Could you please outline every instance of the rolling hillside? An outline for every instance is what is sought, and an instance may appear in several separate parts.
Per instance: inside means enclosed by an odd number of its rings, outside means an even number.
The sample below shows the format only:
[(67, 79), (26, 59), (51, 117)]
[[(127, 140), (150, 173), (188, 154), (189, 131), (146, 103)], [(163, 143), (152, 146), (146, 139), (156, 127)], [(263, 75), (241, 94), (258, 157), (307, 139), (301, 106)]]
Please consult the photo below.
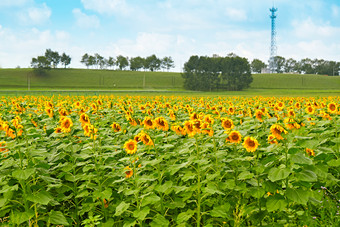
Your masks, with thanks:
[[(84, 90), (88, 89), (93, 90), (115, 90), (134, 89), (139, 90), (144, 89), (149, 90), (153, 89), (182, 90), (183, 80), (180, 73), (166, 72), (146, 72), (124, 71), (101, 70), (85, 69), (54, 69), (47, 71), (47, 75), (35, 76), (32, 69), (0, 69), (0, 90), (26, 90), (29, 86), (31, 90), (60, 90), (67, 89)], [(272, 74), (257, 74), (253, 75), (254, 79), (250, 89), (304, 89), (327, 90), (340, 90), (340, 77), (336, 77), (317, 75)]]

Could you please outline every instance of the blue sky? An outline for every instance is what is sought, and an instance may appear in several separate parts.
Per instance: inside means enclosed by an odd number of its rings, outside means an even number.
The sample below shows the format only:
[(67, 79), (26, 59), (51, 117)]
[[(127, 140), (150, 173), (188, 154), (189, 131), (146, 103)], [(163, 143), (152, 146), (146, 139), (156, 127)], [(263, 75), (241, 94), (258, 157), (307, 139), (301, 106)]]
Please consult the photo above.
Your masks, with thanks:
[(155, 53), (158, 57), (170, 56), (174, 59), (176, 66), (175, 71), (180, 71), (183, 64), (188, 60), (191, 55), (204, 55), (211, 56), (215, 53), (223, 57), (232, 52), (250, 60), (257, 58), (267, 62), (270, 54), (270, 26), (269, 9), (273, 4), (278, 8), (276, 25), (277, 29), (277, 54), (286, 58), (292, 58), (299, 60), (306, 57), (340, 61), (340, 0), (196, 0), (38, 0), (0, 0), (0, 67), (4, 68), (23, 67), (29, 67), (32, 58), (43, 54), (47, 48), (69, 54), (72, 58), (71, 67), (84, 67), (80, 62), (81, 56), (86, 53), (92, 54), (97, 53), (105, 57), (122, 55), (130, 57), (140, 56), (145, 57)]

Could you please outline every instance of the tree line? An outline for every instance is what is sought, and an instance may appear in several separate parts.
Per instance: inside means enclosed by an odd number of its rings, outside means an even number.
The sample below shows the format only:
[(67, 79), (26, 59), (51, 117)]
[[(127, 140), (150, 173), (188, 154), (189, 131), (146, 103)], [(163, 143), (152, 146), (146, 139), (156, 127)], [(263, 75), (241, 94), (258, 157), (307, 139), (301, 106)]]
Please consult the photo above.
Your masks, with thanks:
[(203, 91), (221, 90), (242, 90), (248, 88), (253, 79), (251, 74), (251, 70), (250, 65), (247, 59), (243, 58), (232, 53), (225, 57), (213, 56), (215, 57), (199, 56), (195, 55), (190, 57), (188, 61), (184, 65), (184, 70), (182, 74), (184, 81), (184, 89)]
[(71, 62), (71, 57), (68, 55), (64, 53), (60, 55), (57, 51), (53, 51), (50, 49), (46, 49), (45, 54), (46, 55), (35, 57), (37, 58), (32, 58), (31, 63), (31, 67), (37, 69), (44, 69), (57, 68), (60, 63), (66, 68)]
[[(279, 73), (292, 73), (315, 74), (333, 76), (338, 76), (340, 69), (340, 62), (333, 61), (329, 61), (322, 59), (315, 59), (305, 58), (298, 61), (292, 58), (285, 59), (284, 57), (280, 56), (275, 56), (274, 59), (275, 66), (274, 68), (274, 72)], [(262, 69), (268, 67), (265, 63), (258, 59), (254, 59), (251, 63), (251, 68), (252, 72), (257, 73), (261, 73)]]
[[(147, 70), (152, 71), (165, 70), (169, 71), (170, 69), (175, 67), (174, 62), (170, 56), (159, 58), (154, 54), (145, 58), (139, 56), (137, 57), (131, 57), (131, 58), (120, 55), (115, 58), (113, 57), (106, 58), (97, 53), (93, 55), (90, 55), (86, 53), (82, 57), (80, 62), (86, 66), (87, 68), (106, 69), (133, 70), (131, 71)], [(71, 57), (64, 53), (60, 55), (57, 51), (53, 51), (47, 48), (44, 55), (32, 58), (31, 63), (31, 67), (37, 69), (44, 69), (57, 68), (60, 63), (66, 68), (71, 62)]]
[(170, 69), (175, 67), (174, 62), (171, 57), (167, 57), (159, 58), (154, 54), (145, 58), (139, 56), (135, 57), (131, 57), (131, 58), (120, 55), (115, 58), (113, 57), (105, 58), (97, 53), (93, 55), (86, 54), (82, 55), (81, 63), (85, 65), (88, 68), (106, 69), (110, 68), (112, 69), (127, 70), (129, 69), (133, 71), (146, 70), (153, 71), (157, 71), (162, 69), (169, 71)]

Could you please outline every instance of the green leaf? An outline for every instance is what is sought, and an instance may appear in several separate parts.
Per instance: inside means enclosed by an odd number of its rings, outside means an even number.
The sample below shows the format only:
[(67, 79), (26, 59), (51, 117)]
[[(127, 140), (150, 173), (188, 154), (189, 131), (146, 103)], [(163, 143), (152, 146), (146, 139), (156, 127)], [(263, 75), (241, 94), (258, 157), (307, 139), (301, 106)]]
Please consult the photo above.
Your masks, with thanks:
[(187, 221), (194, 215), (195, 211), (190, 209), (185, 212), (180, 213), (177, 217), (176, 222), (179, 224)]
[(292, 163), (293, 162), (297, 164), (313, 165), (311, 164), (313, 163), (311, 159), (307, 157), (303, 154), (302, 153), (298, 153), (296, 154), (291, 156)]
[(138, 220), (143, 221), (149, 213), (150, 212), (150, 208), (148, 207), (144, 207), (143, 209), (139, 210), (138, 209), (133, 212), (133, 216), (138, 219)]
[(290, 173), (290, 170), (286, 169), (283, 169), (274, 167), (272, 168), (271, 168), (268, 174), (268, 179), (272, 181), (272, 182), (284, 179), (288, 177)]
[(46, 205), (52, 200), (53, 200), (53, 198), (48, 192), (44, 191), (40, 191), (40, 192), (32, 194), (30, 194), (27, 196), (27, 200), (31, 201), (32, 202), (41, 204)]
[(250, 194), (255, 198), (260, 198), (265, 194), (265, 190), (261, 187), (252, 187), (250, 190)]
[(166, 182), (162, 185), (157, 185), (155, 189), (157, 192), (161, 192), (162, 193), (168, 194), (172, 191), (172, 187), (173, 183), (172, 181), (168, 181)]
[(277, 210), (281, 210), (281, 211), (285, 209), (287, 205), (287, 203), (284, 199), (280, 198), (276, 198), (275, 196), (271, 196), (269, 197), (268, 198), (266, 204), (267, 210), (270, 212)]
[(230, 208), (230, 204), (229, 203), (225, 203), (225, 204), (218, 206), (214, 206), (213, 210), (210, 213), (211, 216), (214, 217), (227, 218), (227, 212), (228, 212)]
[(51, 210), (53, 211), (49, 212), (49, 222), (56, 225), (64, 225), (68, 226), (69, 224), (66, 219), (62, 212), (58, 211)]
[(149, 204), (154, 204), (158, 202), (159, 200), (160, 202), (160, 197), (154, 194), (152, 194), (150, 195), (145, 197), (142, 202), (142, 206), (145, 206)]
[(19, 180), (26, 180), (35, 172), (35, 168), (29, 168), (22, 170), (23, 169), (18, 169), (13, 171), (12, 174), (13, 177)]
[(151, 227), (156, 227), (167, 226), (169, 225), (169, 221), (163, 216), (159, 214), (158, 214), (151, 220), (153, 220), (150, 224)]
[(30, 219), (34, 216), (34, 212), (31, 210), (30, 210), (26, 212), (14, 212), (11, 216), (10, 218), (11, 222), (11, 223), (19, 225), (24, 222), (29, 221), (29, 219)]
[(224, 193), (217, 189), (217, 188), (214, 184), (210, 183), (209, 184), (208, 182), (207, 187), (203, 188), (202, 190), (206, 193), (213, 195), (213, 194), (217, 194), (224, 195)]
[(287, 188), (286, 193), (287, 198), (299, 204), (307, 205), (306, 204), (309, 198), (309, 191), (306, 191), (302, 189)]
[(340, 159), (334, 159), (327, 162), (327, 163), (329, 166), (336, 167), (340, 166)]
[(254, 174), (249, 172), (250, 171), (245, 171), (241, 172), (238, 176), (238, 180), (243, 180), (250, 179), (254, 177)]
[(115, 216), (119, 216), (125, 212), (129, 207), (130, 205), (129, 203), (125, 203), (123, 200), (116, 208)]
[(309, 170), (304, 170), (296, 174), (296, 178), (301, 181), (312, 182), (318, 181), (317, 180), (317, 176), (313, 171)]

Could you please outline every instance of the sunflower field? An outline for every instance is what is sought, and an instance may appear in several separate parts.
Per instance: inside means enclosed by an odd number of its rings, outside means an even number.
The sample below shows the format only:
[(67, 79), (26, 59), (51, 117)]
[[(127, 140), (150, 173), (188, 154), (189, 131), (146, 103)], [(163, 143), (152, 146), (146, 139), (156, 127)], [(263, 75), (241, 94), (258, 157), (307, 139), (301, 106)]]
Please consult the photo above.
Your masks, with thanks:
[(173, 96), (46, 96), (0, 97), (0, 221), (3, 226), (181, 226), (340, 226), (340, 97), (195, 97)]

